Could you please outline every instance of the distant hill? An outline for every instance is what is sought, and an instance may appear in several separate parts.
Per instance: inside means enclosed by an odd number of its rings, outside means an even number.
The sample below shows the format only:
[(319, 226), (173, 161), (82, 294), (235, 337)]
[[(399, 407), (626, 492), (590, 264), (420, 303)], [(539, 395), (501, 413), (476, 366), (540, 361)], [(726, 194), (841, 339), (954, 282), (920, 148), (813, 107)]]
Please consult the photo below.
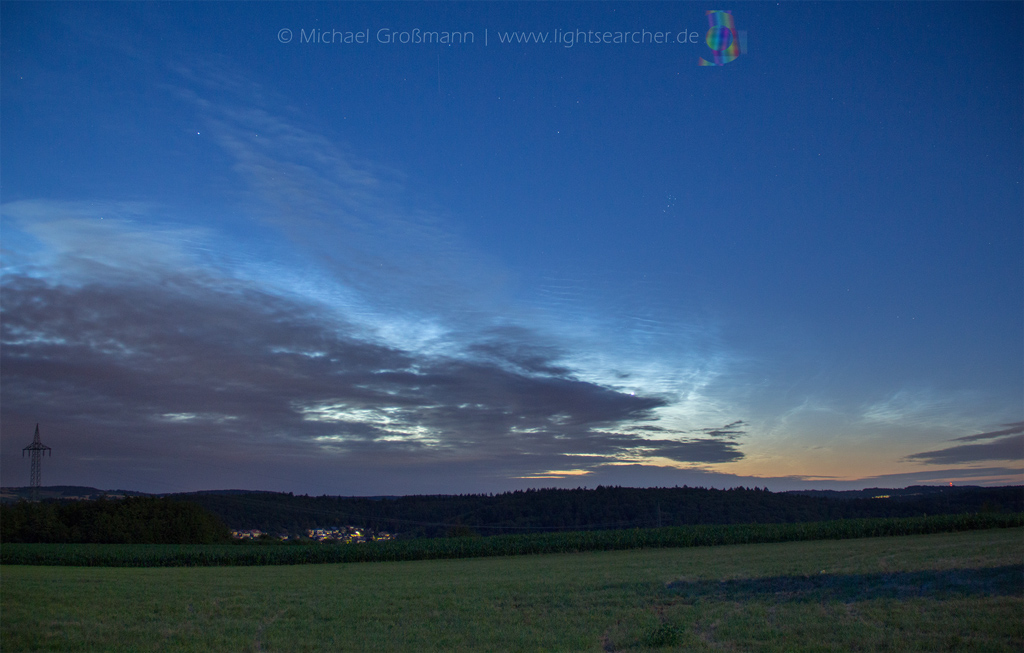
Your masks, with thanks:
[(297, 496), (278, 493), (192, 493), (169, 496), (198, 503), (235, 529), (257, 529), (270, 533), (300, 533), (310, 529), (352, 525), (376, 531), (386, 531), (407, 537), (605, 529), (709, 524), (801, 522), (870, 517), (896, 517), (973, 512), (1024, 512), (1024, 486), (994, 488), (968, 487), (907, 488), (902, 490), (867, 491), (864, 495), (817, 496), (786, 492), (776, 494), (765, 489), (645, 488), (600, 487), (592, 490), (530, 490), (491, 495), (368, 497)]
[[(775, 493), (759, 488), (735, 488), (728, 490), (683, 487), (669, 488), (600, 487), (595, 489), (552, 489), (517, 491), (493, 495), (423, 495), (388, 497), (297, 496), (291, 493), (257, 492), (234, 489), (160, 495), (169, 499), (196, 503), (218, 517), (229, 528), (240, 530), (258, 529), (270, 534), (303, 533), (311, 529), (354, 526), (373, 531), (385, 531), (405, 537), (511, 533), (713, 524), (806, 522), (869, 517), (901, 517), (972, 512), (1024, 512), (1024, 486), (995, 487), (914, 486), (900, 489), (875, 488), (852, 491), (800, 491)], [(103, 491), (95, 488), (54, 486), (40, 489), (42, 499), (93, 499), (120, 496), (138, 496), (144, 493), (119, 490)], [(4, 502), (28, 498), (30, 488), (2, 488)]]
[[(154, 496), (145, 493), (127, 490), (100, 490), (96, 488), (81, 486), (45, 486), (39, 488), (39, 499), (48, 499), (89, 500), (96, 500), (102, 497), (113, 498), (128, 496)], [(29, 500), (31, 496), (31, 487), (1, 487), (0, 492), (0, 502), (11, 503), (21, 500)]]
[(828, 490), (793, 490), (784, 493), (835, 499), (859, 499), (888, 498), (900, 500), (907, 500), (941, 496), (953, 496), (966, 492), (983, 491), (994, 488), (986, 488), (979, 486), (910, 486), (905, 488), (868, 488), (861, 490), (848, 490), (844, 491)]

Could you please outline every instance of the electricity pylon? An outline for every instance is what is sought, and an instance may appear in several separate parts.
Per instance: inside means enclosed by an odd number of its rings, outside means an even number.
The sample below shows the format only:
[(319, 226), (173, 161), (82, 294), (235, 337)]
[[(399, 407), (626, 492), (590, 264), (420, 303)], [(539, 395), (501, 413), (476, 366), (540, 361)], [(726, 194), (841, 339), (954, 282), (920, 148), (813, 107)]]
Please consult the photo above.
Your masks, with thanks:
[(52, 458), (52, 452), (51, 448), (42, 444), (40, 440), (39, 427), (37, 423), (32, 444), (23, 449), (23, 458), (26, 451), (29, 452), (31, 461), (30, 485), (31, 496), (32, 500), (38, 500), (39, 490), (41, 483), (41, 457), (49, 451)]

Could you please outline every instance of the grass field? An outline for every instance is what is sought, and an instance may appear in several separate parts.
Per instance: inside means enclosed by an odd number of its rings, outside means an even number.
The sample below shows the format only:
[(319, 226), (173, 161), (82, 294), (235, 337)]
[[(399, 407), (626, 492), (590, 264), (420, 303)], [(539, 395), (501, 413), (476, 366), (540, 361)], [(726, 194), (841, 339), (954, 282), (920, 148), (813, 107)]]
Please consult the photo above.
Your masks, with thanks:
[(0, 637), (3, 651), (195, 650), (252, 651), (382, 650), (598, 651), (655, 649), (764, 651), (821, 650), (1024, 651), (1024, 528), (899, 537), (431, 561), (255, 567), (97, 568), (4, 565), (0, 571)]

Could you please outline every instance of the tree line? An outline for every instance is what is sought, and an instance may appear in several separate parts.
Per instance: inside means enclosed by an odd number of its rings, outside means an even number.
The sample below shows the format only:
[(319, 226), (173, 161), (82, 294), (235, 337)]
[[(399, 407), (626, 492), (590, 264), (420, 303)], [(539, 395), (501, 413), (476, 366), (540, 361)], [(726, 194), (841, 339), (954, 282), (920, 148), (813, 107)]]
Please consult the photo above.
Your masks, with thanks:
[(0, 542), (211, 543), (230, 540), (230, 529), (258, 529), (272, 536), (304, 534), (308, 530), (352, 525), (371, 532), (390, 532), (402, 538), (485, 535), (666, 527), (705, 524), (756, 524), (810, 522), (865, 518), (889, 518), (987, 512), (1024, 513), (1024, 487), (991, 488), (963, 487), (892, 491), (883, 498), (847, 498), (858, 494), (819, 496), (795, 492), (773, 493), (766, 489), (741, 487), (725, 490), (686, 487), (660, 488), (599, 487), (595, 489), (540, 489), (491, 494), (366, 497), (309, 496), (267, 492), (207, 492), (89, 501), (62, 501), (22, 502), (0, 506)]
[(0, 505), (0, 543), (45, 543), (204, 544), (230, 541), (230, 531), (218, 517), (196, 503), (168, 498), (142, 497), (129, 497), (121, 499), (103, 499), (92, 501), (69, 501), (51, 500)]
[(376, 498), (296, 495), (277, 493), (196, 493), (176, 496), (198, 503), (222, 519), (232, 529), (258, 529), (271, 534), (304, 532), (309, 529), (349, 525), (411, 537), (639, 528), (701, 524), (785, 523), (876, 517), (904, 517), (975, 512), (1024, 512), (1024, 487), (982, 488), (977, 487), (929, 488), (923, 492), (894, 492), (891, 498), (844, 498), (812, 496), (796, 493), (776, 493), (756, 488), (711, 489), (686, 487), (656, 488), (599, 487), (595, 489), (541, 489), (492, 494), (452, 495), (420, 495)]

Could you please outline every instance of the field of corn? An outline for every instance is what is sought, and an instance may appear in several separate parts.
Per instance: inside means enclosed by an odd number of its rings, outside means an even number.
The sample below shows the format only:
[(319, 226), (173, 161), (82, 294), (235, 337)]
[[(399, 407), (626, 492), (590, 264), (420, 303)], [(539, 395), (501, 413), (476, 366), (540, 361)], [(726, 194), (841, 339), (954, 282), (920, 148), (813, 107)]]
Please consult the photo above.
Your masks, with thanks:
[(301, 545), (252, 543), (219, 545), (55, 544), (5, 544), (0, 551), (0, 563), (7, 565), (93, 566), (110, 567), (239, 566), (403, 561), (662, 548), (673, 548), (916, 535), (1024, 526), (1024, 514), (973, 513), (969, 514), (887, 519), (867, 519), (785, 524), (711, 525), (652, 529), (613, 530), (477, 537), (397, 540), (356, 544), (311, 544)]

